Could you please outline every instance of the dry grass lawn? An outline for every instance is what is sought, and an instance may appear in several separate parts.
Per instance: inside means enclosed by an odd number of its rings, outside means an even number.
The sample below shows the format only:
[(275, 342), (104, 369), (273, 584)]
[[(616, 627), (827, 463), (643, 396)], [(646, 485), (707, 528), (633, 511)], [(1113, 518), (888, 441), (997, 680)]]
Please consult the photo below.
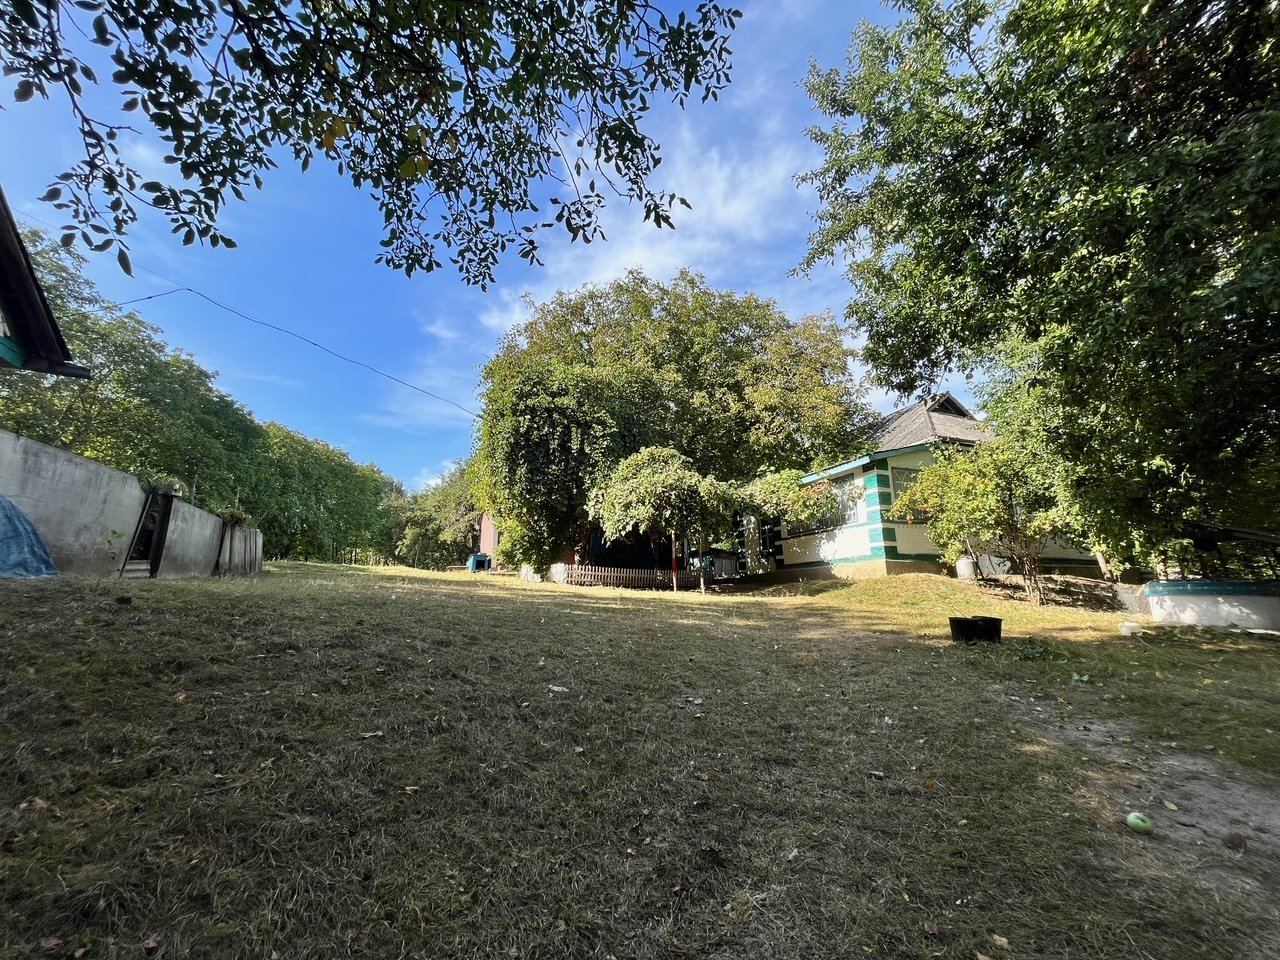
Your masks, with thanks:
[[(702, 597), (534, 585), (498, 578), (281, 564), (254, 581), (0, 583), (0, 957), (138, 957), (833, 958), (1259, 958), (1280, 956), (1280, 641), (1246, 635), (1172, 633), (1120, 639), (1117, 615), (1025, 606), (943, 578), (918, 576), (753, 595)], [(1004, 615), (1005, 644), (960, 649), (944, 641), (947, 614)], [(1139, 807), (1155, 818), (1154, 836), (1129, 832), (1123, 815)]]

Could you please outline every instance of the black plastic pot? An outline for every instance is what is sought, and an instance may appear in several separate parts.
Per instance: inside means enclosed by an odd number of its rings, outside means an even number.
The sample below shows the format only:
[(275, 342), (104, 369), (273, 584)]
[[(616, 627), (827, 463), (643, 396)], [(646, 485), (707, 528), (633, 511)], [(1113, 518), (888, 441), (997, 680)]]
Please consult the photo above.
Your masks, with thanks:
[(983, 616), (976, 616), (971, 618), (977, 626), (976, 636), (978, 641), (997, 643), (1001, 642), (1002, 626), (1002, 618)]
[(973, 644), (979, 640), (979, 626), (975, 619), (970, 617), (950, 617), (949, 620), (952, 642)]

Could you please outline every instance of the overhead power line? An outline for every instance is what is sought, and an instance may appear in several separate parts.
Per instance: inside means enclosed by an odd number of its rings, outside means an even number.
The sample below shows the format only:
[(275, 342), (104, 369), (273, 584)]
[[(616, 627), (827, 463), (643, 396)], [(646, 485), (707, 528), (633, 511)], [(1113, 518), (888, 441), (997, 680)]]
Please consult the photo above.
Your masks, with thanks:
[[(318, 342), (285, 327), (255, 317), (190, 286), (135, 262), (133, 266), (173, 284), (175, 288), (164, 292), (117, 303), (120, 307), (164, 297), (183, 292), (188, 293), (226, 312), (252, 323), (291, 337), (318, 349), (341, 361), (360, 367), (376, 375), (433, 399), (453, 406), (472, 418), (479, 419), (478, 414), (453, 400), (379, 369), (365, 362), (338, 352)], [(55, 225), (28, 214), (23, 214), (27, 218), (44, 224), (52, 229), (58, 229)]]

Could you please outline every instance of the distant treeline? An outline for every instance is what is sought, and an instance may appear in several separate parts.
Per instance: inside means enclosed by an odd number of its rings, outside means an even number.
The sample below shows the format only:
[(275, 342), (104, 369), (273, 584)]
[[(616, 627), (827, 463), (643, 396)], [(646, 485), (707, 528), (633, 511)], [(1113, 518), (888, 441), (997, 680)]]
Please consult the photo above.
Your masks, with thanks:
[(275, 423), (260, 423), (245, 407), (214, 386), (214, 374), (200, 366), (191, 355), (168, 347), (155, 327), (106, 300), (83, 274), (81, 259), (35, 230), (24, 235), (48, 298), (77, 362), (93, 369), (93, 379), (84, 381), (20, 371), (0, 372), (0, 427), (77, 453), (135, 475), (147, 483), (180, 484), (186, 498), (201, 507), (260, 527), (268, 557), (363, 563), (400, 562), (435, 568), (463, 561), (472, 548), (478, 522), (461, 466), (424, 493), (409, 494), (401, 483), (371, 464), (357, 464), (346, 452)]

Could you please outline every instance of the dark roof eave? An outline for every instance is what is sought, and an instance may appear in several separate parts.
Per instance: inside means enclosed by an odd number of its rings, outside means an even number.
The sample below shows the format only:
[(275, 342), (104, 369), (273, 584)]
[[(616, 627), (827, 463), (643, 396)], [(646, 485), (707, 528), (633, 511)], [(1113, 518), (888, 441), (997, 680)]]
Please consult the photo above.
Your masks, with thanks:
[(920, 443), (899, 448), (880, 450), (855, 459), (831, 466), (802, 477), (802, 483), (812, 483), (821, 480), (835, 479), (848, 474), (859, 467), (880, 459), (927, 450), (941, 444), (971, 447), (976, 445), (976, 441), (953, 438), (944, 438), (936, 437)]
[(40, 284), (11, 210), (4, 195), (0, 189), (0, 301), (12, 333), (26, 355), (22, 369), (78, 378), (89, 378), (91, 374), (87, 368), (75, 364)]

